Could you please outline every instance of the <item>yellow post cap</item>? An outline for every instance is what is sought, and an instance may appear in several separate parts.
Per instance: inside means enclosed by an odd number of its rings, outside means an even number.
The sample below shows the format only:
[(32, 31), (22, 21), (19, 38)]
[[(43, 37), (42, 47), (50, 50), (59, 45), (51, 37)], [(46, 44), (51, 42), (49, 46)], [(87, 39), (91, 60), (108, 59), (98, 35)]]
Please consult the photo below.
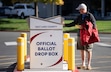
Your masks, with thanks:
[(21, 37), (27, 37), (27, 33), (21, 33)]
[(69, 38), (68, 41), (68, 43), (74, 43), (74, 38)]
[(69, 38), (70, 36), (70, 34), (68, 33), (64, 33), (64, 38)]
[(18, 37), (17, 40), (17, 42), (24, 42), (24, 38), (22, 37)]

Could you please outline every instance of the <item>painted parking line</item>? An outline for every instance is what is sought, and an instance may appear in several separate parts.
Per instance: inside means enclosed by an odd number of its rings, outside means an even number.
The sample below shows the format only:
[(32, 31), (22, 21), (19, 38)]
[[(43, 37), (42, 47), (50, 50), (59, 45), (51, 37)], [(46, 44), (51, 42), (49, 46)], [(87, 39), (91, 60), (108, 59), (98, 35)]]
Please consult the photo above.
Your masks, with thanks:
[(0, 56), (0, 58), (6, 58), (8, 56)]
[(110, 37), (100, 37), (100, 39), (111, 39)]
[(96, 63), (107, 63), (111, 62), (111, 61), (99, 61)]
[[(111, 56), (95, 56), (97, 57), (93, 57), (92, 59), (111, 59)], [(81, 60), (81, 59), (80, 55), (77, 56), (76, 54), (76, 60)]]
[(16, 57), (16, 55), (1, 55), (0, 57)]
[(15, 63), (14, 61), (12, 62), (6, 62), (0, 63), (0, 65), (9, 65)]
[(108, 58), (111, 58), (111, 56), (96, 56), (95, 59), (106, 58), (104, 59)]
[(1, 55), (0, 58), (9, 58), (16, 57), (16, 55)]
[(12, 64), (16, 62), (16, 57), (15, 56), (17, 55), (2, 55), (4, 56), (0, 56), (0, 68), (7, 68)]
[[(92, 61), (92, 63), (111, 63), (111, 61), (95, 61), (97, 62)], [(77, 63), (75, 64), (79, 64), (81, 63)]]
[(97, 43), (93, 43), (100, 46), (104, 46), (111, 47), (111, 45), (104, 43), (99, 42)]
[(7, 60), (16, 60), (16, 58), (0, 58), (0, 61)]
[[(98, 56), (91, 59), (93, 60), (102, 59), (97, 61), (92, 61), (92, 64), (102, 64), (111, 63), (111, 56)], [(77, 67), (79, 65), (81, 65), (81, 58), (76, 58), (75, 61), (76, 59), (76, 63)], [(107, 60), (101, 60), (103, 59), (109, 59)], [(97, 68), (99, 68), (98, 66)], [(94, 69), (96, 69), (95, 67)], [(79, 61), (79, 62), (78, 63), (78, 61)], [(100, 65), (100, 67), (101, 67), (101, 66)], [(106, 66), (105, 65), (105, 67), (106, 67)]]
[[(95, 61), (97, 62), (92, 61), (92, 64), (100, 64), (111, 63), (111, 61)], [(79, 65), (81, 65), (81, 62), (76, 62), (77, 67)]]
[(111, 66), (102, 66), (104, 67), (101, 66), (99, 67), (94, 67), (91, 69), (100, 69), (107, 68), (111, 68)]

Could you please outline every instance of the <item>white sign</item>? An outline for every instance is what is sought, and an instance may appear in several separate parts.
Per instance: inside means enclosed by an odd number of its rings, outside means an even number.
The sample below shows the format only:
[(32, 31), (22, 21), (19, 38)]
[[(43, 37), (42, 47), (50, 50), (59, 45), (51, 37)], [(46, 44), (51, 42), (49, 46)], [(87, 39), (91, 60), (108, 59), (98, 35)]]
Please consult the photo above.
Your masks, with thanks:
[(53, 16), (55, 17), (46, 18), (45, 20), (51, 21), (52, 22), (61, 23), (62, 24), (64, 20), (65, 19), (60, 16)]
[(30, 29), (38, 29), (36, 30), (41, 29), (54, 29), (52, 30), (57, 29), (62, 29), (63, 27), (63, 26), (59, 24), (61, 23), (58, 23), (54, 22), (41, 19), (38, 19), (34, 18), (36, 19), (30, 18), (30, 23), (33, 23), (31, 24), (30, 25)]
[[(34, 18), (30, 18), (30, 54), (31, 58), (30, 63), (30, 68), (49, 68), (47, 69), (54, 68), (63, 69), (62, 58), (63, 54), (62, 50), (63, 52), (63, 36), (62, 25), (60, 23), (62, 22), (57, 22), (57, 23), (50, 21), (40, 19)], [(56, 20), (56, 18), (53, 18), (53, 20)]]

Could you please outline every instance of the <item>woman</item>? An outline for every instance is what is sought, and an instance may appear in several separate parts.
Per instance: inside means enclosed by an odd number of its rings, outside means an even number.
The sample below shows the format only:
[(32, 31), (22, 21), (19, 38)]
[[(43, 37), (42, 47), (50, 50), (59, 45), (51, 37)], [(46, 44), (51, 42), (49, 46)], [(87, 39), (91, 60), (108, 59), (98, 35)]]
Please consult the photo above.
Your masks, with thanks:
[[(83, 69), (91, 70), (91, 64), (92, 54), (92, 50), (93, 44), (82, 45), (81, 43), (80, 36), (80, 29), (82, 29), (81, 23), (82, 24), (83, 24), (87, 21), (89, 21), (93, 24), (93, 28), (97, 27), (96, 26), (96, 21), (94, 17), (91, 13), (87, 11), (87, 6), (83, 3), (82, 3), (75, 9), (78, 10), (79, 10), (80, 14), (74, 21), (75, 22), (69, 23), (71, 24), (66, 24), (64, 25), (68, 27), (75, 26), (79, 28), (78, 32), (77, 45), (77, 49), (80, 50), (81, 53), (82, 65), (79, 67), (76, 68)], [(85, 61), (86, 56), (86, 52), (88, 56), (88, 62), (87, 67)]]

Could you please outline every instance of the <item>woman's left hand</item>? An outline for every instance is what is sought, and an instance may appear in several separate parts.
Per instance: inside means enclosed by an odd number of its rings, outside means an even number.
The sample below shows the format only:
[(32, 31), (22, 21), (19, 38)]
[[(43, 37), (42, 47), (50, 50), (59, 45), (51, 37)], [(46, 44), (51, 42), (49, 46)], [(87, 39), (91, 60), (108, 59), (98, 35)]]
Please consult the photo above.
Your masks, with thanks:
[(80, 25), (75, 25), (76, 28), (81, 29), (82, 29), (82, 26)]

